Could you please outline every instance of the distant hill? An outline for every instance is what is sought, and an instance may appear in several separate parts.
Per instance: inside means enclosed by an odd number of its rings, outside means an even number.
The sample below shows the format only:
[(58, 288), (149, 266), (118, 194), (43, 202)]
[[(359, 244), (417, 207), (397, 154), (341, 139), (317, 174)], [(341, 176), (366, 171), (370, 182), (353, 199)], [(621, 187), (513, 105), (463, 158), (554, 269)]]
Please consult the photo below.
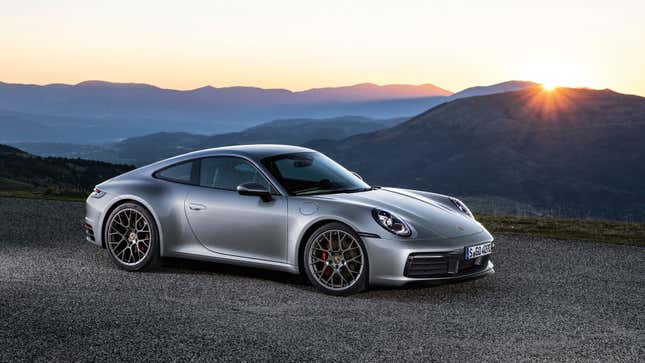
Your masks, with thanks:
[(210, 136), (198, 146), (203, 147), (211, 147), (236, 144), (263, 143), (283, 143), (300, 144), (317, 139), (341, 139), (352, 135), (380, 130), (392, 126), (405, 120), (405, 118), (400, 118), (380, 120), (354, 116), (347, 116), (338, 118), (324, 119), (289, 119), (277, 120), (247, 129), (242, 132)]
[(87, 145), (52, 143), (26, 143), (16, 145), (30, 152), (41, 155), (51, 155), (69, 157), (75, 157), (141, 165), (160, 160), (172, 156), (199, 149), (239, 144), (264, 143), (283, 143), (299, 145), (317, 139), (340, 139), (353, 135), (377, 130), (393, 126), (405, 120), (405, 118), (383, 119), (372, 119), (354, 116), (345, 116), (328, 119), (288, 119), (276, 120), (249, 128), (243, 131), (209, 136), (179, 132), (170, 133), (166, 132), (151, 134), (139, 137), (129, 138), (119, 142), (105, 145)]
[(38, 189), (50, 189), (80, 191), (89, 191), (97, 184), (112, 177), (133, 169), (133, 166), (111, 164), (103, 162), (78, 159), (70, 159), (50, 157), (44, 158), (29, 154), (19, 149), (0, 144), (0, 191), (15, 190), (30, 191)]
[(539, 86), (539, 84), (531, 81), (524, 81), (513, 80), (499, 83), (485, 86), (476, 86), (467, 88), (451, 95), (440, 97), (434, 97), (427, 100), (427, 109), (424, 111), (448, 102), (463, 98), (487, 95), (509, 92)]
[(342, 100), (346, 102), (349, 101), (369, 101), (388, 100), (410, 98), (419, 98), (441, 96), (449, 96), (453, 93), (432, 84), (412, 85), (397, 84), (380, 86), (372, 83), (364, 83), (351, 86), (339, 87), (316, 88), (300, 92), (298, 92), (299, 97), (308, 100), (316, 102), (325, 102)]
[(0, 83), (0, 111), (0, 126), (13, 132), (0, 134), (0, 142), (73, 142), (80, 139), (87, 143), (101, 143), (148, 133), (161, 132), (186, 132), (210, 134), (237, 131), (279, 118), (327, 118), (350, 114), (373, 118), (409, 117), (421, 112), (451, 93), (432, 84), (414, 85), (378, 85), (366, 83), (351, 86), (322, 88), (296, 92), (283, 89), (265, 89), (253, 87), (229, 87), (217, 88), (209, 86), (187, 91), (164, 89), (146, 84), (87, 81), (75, 85), (55, 84), (43, 86), (35, 85)]
[(548, 92), (537, 86), (518, 91), (458, 99), (433, 108), (393, 128), (354, 136), (334, 142), (310, 142), (310, 146), (325, 152), (363, 175), (368, 182), (378, 185), (390, 185), (429, 190), (441, 193), (518, 202), (554, 215), (619, 219), (645, 220), (645, 143), (645, 98), (621, 94), (608, 90), (597, 90), (561, 88)]
[(446, 101), (449, 101), (461, 98), (486, 95), (500, 93), (510, 92), (532, 87), (538, 86), (536, 82), (512, 80), (487, 86), (478, 86), (467, 88), (447, 97)]

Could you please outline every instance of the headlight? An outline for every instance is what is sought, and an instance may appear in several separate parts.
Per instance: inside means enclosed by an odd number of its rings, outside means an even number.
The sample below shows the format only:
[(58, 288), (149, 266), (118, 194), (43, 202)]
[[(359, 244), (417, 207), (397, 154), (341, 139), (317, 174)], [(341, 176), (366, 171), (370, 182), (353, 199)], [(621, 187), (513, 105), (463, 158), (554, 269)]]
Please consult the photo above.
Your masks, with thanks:
[(386, 211), (377, 209), (373, 209), (372, 214), (377, 223), (390, 232), (400, 236), (406, 237), (411, 235), (411, 230), (405, 222), (399, 218), (392, 214)]
[(450, 199), (455, 206), (463, 213), (467, 215), (471, 218), (474, 218), (473, 214), (465, 204), (459, 200), (455, 198), (450, 198)]

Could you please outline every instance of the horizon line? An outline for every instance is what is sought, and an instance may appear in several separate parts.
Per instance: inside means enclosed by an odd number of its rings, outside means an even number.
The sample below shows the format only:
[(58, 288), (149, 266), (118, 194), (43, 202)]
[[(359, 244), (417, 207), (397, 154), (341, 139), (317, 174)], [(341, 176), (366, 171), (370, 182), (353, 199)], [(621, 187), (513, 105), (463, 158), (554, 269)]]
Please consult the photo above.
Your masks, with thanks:
[[(334, 86), (323, 86), (308, 88), (300, 90), (294, 90), (286, 88), (272, 87), (267, 88), (258, 86), (242, 85), (224, 86), (218, 87), (208, 84), (200, 87), (184, 89), (180, 88), (169, 88), (156, 85), (152, 83), (135, 82), (112, 81), (97, 79), (88, 79), (77, 83), (65, 83), (61, 82), (45, 83), (33, 83), (7, 82), (0, 80), (0, 84), (43, 87), (52, 86), (63, 86), (74, 87), (93, 82), (114, 85), (145, 86), (161, 90), (183, 92), (191, 92), (206, 88), (217, 89), (232, 89), (236, 88), (255, 89), (269, 91), (284, 91), (294, 94), (326, 89), (347, 88), (367, 85), (381, 88), (384, 87), (399, 86), (416, 87), (431, 86), (450, 93), (444, 96), (443, 95), (429, 96), (427, 97), (448, 97), (463, 91), (474, 88), (483, 87), (489, 87), (512, 82), (522, 82), (533, 83), (536, 85), (543, 85), (543, 83), (531, 80), (526, 80), (514, 79), (483, 85), (473, 85), (455, 92), (432, 83), (428, 82), (418, 84), (406, 83), (390, 83), (380, 84), (373, 82), (362, 82), (353, 84)], [(555, 87), (560, 88), (584, 89), (599, 90), (608, 90), (623, 94), (645, 97), (645, 95), (630, 93), (623, 93), (607, 87), (603, 88), (590, 87), (586, 86), (568, 86), (564, 85)]]
[[(389, 83), (381, 84), (373, 82), (361, 82), (353, 84), (334, 86), (320, 86), (296, 90), (283, 87), (265, 87), (249, 85), (244, 85), (222, 86), (219, 87), (208, 84), (194, 88), (170, 88), (157, 85), (153, 83), (120, 81), (113, 81), (98, 79), (88, 79), (75, 83), (56, 82), (50, 83), (34, 83), (12, 82), (8, 82), (0, 80), (0, 83), (5, 84), (28, 86), (38, 86), (42, 87), (59, 85), (72, 87), (81, 85), (85, 83), (92, 83), (92, 82), (116, 85), (139, 85), (153, 87), (161, 90), (182, 91), (193, 91), (205, 88), (221, 89), (232, 88), (244, 88), (268, 90), (276, 90), (287, 91), (293, 93), (297, 93), (315, 90), (335, 88), (343, 88), (360, 86), (365, 85), (369, 85), (378, 87), (401, 86), (418, 87), (429, 86), (438, 88), (451, 93), (457, 93), (450, 90), (432, 83), (427, 82), (418, 84), (406, 83)], [(506, 81), (500, 83), (508, 82)]]

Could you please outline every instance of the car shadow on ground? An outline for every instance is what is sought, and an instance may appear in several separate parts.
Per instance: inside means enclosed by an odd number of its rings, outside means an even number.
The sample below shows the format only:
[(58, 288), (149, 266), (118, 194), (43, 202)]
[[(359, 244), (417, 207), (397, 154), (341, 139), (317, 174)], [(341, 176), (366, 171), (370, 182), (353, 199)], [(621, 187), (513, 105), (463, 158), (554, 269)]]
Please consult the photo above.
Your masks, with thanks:
[[(249, 267), (244, 267), (213, 262), (200, 261), (177, 258), (163, 258), (162, 268), (153, 272), (157, 273), (180, 274), (211, 274), (226, 275), (271, 281), (277, 283), (286, 284), (305, 291), (318, 293), (314, 287), (310, 284), (304, 276), (278, 271)], [(481, 288), (486, 290), (490, 288), (489, 284), (480, 284), (475, 282), (490, 279), (488, 275), (478, 277), (448, 282), (420, 282), (397, 287), (372, 286), (365, 292), (354, 295), (351, 298), (366, 299), (379, 299), (392, 300), (409, 299), (413, 297), (428, 297), (435, 294), (444, 292), (448, 289), (453, 290), (452, 294), (459, 295), (461, 291), (470, 295), (476, 290)], [(469, 286), (462, 289), (457, 287), (465, 284)]]
[(293, 285), (305, 286), (310, 285), (302, 276), (279, 271), (270, 270), (251, 267), (244, 267), (220, 263), (174, 258), (164, 258), (162, 264), (162, 268), (156, 271), (158, 273), (165, 273), (208, 274), (218, 274), (229, 275), (267, 280), (280, 283), (285, 283)]
[(494, 277), (490, 275), (485, 275), (476, 277), (466, 278), (459, 280), (436, 282), (423, 282), (411, 283), (406, 285), (393, 287), (385, 286), (374, 286), (361, 295), (366, 298), (393, 301), (401, 301), (412, 302), (416, 301), (424, 303), (460, 300), (466, 300), (476, 298), (478, 295), (489, 294), (496, 290), (493, 281)]

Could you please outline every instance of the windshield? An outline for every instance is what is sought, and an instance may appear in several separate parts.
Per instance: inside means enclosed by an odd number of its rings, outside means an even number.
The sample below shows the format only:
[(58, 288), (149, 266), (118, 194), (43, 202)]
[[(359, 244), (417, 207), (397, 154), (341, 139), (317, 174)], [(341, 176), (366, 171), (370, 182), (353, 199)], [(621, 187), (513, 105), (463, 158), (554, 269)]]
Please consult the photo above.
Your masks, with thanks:
[(335, 162), (322, 154), (314, 152), (305, 152), (280, 155), (263, 159), (262, 163), (291, 195), (303, 195), (326, 194), (346, 192), (356, 192), (370, 190), (370, 186), (364, 182), (358, 177)]

